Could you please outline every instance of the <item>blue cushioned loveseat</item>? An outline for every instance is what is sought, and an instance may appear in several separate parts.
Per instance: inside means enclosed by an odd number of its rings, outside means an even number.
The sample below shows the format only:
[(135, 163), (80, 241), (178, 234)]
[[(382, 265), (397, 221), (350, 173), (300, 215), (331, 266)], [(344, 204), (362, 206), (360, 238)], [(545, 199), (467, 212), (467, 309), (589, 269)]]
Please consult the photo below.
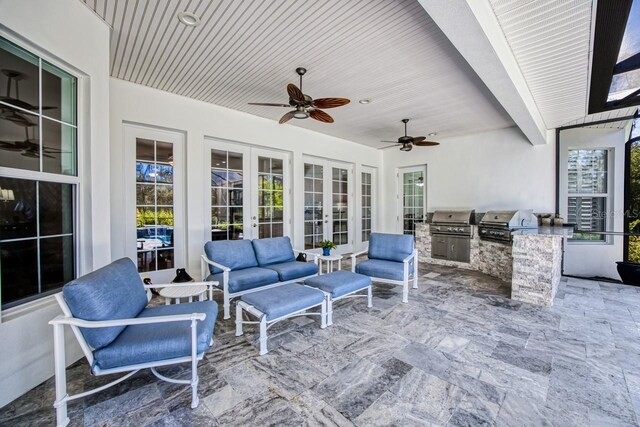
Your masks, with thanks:
[[(413, 288), (417, 289), (418, 259), (418, 252), (414, 247), (414, 235), (371, 233), (367, 250), (352, 254), (352, 271), (361, 274), (371, 277), (373, 281), (402, 285), (403, 289), (402, 303), (408, 302), (408, 282), (413, 281)], [(368, 252), (368, 260), (357, 263), (356, 257)]]
[(219, 282), (218, 288), (223, 291), (224, 319), (230, 319), (230, 302), (232, 298), (267, 288), (289, 283), (301, 281), (318, 273), (317, 255), (312, 253), (306, 253), (313, 258), (313, 262), (306, 262), (296, 261), (295, 252), (305, 252), (293, 250), (289, 237), (283, 237), (247, 240), (231, 240), (211, 241), (206, 243), (201, 263), (203, 280)]
[[(68, 424), (67, 409), (68, 401), (94, 393), (116, 384), (136, 373), (141, 369), (149, 368), (159, 379), (190, 386), (192, 394), (191, 406), (195, 408), (198, 404), (197, 388), (198, 384), (197, 364), (212, 345), (213, 332), (218, 310), (215, 301), (204, 301), (175, 305), (147, 307), (150, 287), (177, 287), (185, 284), (143, 285), (135, 264), (128, 258), (122, 258), (100, 269), (67, 283), (61, 292), (55, 295), (63, 313), (50, 322), (54, 327), (54, 346), (55, 366), (57, 426)], [(70, 397), (66, 390), (64, 325), (71, 327), (95, 375), (104, 375), (128, 372), (125, 376), (96, 389)], [(191, 363), (191, 378), (187, 380), (168, 378), (158, 373), (155, 368), (180, 363)], [(213, 283), (201, 283), (212, 288)]]

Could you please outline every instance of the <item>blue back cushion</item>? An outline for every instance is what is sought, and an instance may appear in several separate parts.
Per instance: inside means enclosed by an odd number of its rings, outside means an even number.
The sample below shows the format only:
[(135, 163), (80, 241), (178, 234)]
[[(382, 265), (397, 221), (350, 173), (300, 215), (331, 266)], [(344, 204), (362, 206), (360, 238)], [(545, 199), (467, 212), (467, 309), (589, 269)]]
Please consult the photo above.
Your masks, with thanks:
[(368, 255), (370, 259), (377, 259), (401, 262), (403, 259), (412, 254), (414, 247), (414, 236), (412, 235), (397, 234), (371, 233), (369, 243)]
[[(206, 243), (204, 249), (208, 259), (228, 267), (232, 270), (237, 270), (254, 267), (257, 267), (258, 265), (252, 244), (250, 240), (222, 240), (220, 241), (211, 241)], [(213, 266), (209, 265), (210, 270), (212, 274), (220, 273), (222, 270)]]
[(283, 237), (259, 239), (254, 239), (252, 243), (258, 263), (261, 266), (269, 265), (279, 263), (290, 262), (295, 261), (295, 257), (289, 237)]
[[(135, 264), (128, 258), (123, 258), (68, 283), (63, 288), (63, 296), (72, 313), (73, 317), (86, 320), (110, 320), (137, 317), (147, 304), (147, 296)], [(81, 328), (81, 332), (89, 345), (96, 350), (112, 343), (126, 326), (105, 328)]]

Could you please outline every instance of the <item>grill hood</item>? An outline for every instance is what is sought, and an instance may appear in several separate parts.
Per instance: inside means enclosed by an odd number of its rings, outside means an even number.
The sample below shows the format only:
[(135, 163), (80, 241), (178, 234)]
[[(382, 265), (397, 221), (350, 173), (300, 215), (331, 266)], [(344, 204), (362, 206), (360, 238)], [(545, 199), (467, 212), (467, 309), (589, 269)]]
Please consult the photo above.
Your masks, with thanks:
[(480, 226), (496, 227), (513, 229), (532, 228), (537, 228), (538, 224), (538, 218), (534, 215), (532, 210), (512, 210), (510, 211), (489, 211), (485, 214), (480, 222)]
[(436, 210), (433, 215), (432, 219), (432, 223), (451, 224), (463, 225), (467, 225), (471, 224), (475, 215), (475, 210)]

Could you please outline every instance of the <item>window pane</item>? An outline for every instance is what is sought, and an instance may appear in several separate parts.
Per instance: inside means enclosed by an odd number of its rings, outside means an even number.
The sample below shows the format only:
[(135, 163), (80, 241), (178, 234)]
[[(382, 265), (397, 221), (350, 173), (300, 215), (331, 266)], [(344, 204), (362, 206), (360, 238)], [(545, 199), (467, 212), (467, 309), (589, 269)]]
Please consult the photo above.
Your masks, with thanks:
[(37, 232), (36, 181), (8, 178), (0, 177), (0, 188), (7, 191), (7, 200), (0, 202), (0, 240), (35, 237)]
[(214, 187), (226, 187), (227, 185), (227, 172), (224, 170), (213, 169), (211, 173), (211, 185)]
[(38, 125), (39, 121), (38, 117), (4, 105), (0, 105), (0, 166), (26, 170), (39, 171), (39, 129)]
[(173, 166), (170, 165), (156, 164), (156, 182), (161, 183), (173, 183)]
[(227, 205), (227, 189), (223, 188), (216, 187), (211, 189), (212, 199), (212, 206), (223, 206)]
[(40, 235), (44, 236), (48, 235), (69, 234), (73, 232), (73, 194), (72, 185), (46, 182), (39, 182), (39, 201)]
[(136, 138), (136, 159), (141, 160), (153, 162), (155, 158), (155, 153), (154, 141), (140, 138)]
[(38, 273), (37, 250), (37, 240), (31, 240), (12, 242), (0, 242), (1, 282), (2, 304), (3, 306), (9, 303), (38, 294)]
[[(42, 119), (43, 157), (43, 171), (46, 172), (76, 176), (76, 129), (70, 126), (61, 124), (52, 120)], [(39, 157), (39, 150), (35, 150), (31, 152), (37, 157)]]
[(157, 198), (156, 202), (158, 205), (173, 206), (173, 185), (166, 185), (158, 184), (156, 186)]
[(597, 150), (569, 150), (568, 157), (568, 191), (571, 193), (607, 193), (607, 166), (608, 168), (607, 150), (599, 149)]
[(74, 278), (74, 245), (72, 236), (65, 236), (63, 237), (46, 238), (40, 240), (40, 263), (42, 286), (42, 292), (60, 287)]
[(282, 175), (283, 173), (283, 163), (282, 159), (273, 158), (272, 160), (271, 158), (271, 173), (275, 174), (279, 174)]
[(227, 157), (227, 153), (226, 151), (216, 150), (211, 150), (211, 166), (214, 167), (225, 168)]
[(136, 182), (147, 182), (154, 183), (156, 174), (155, 172), (155, 168), (153, 163), (137, 162), (136, 165)]
[(271, 158), (262, 157), (258, 157), (258, 171), (264, 173), (269, 173), (271, 172), (270, 163)]
[(136, 189), (136, 205), (151, 205), (155, 203), (155, 197), (154, 190), (155, 186), (151, 184), (137, 184)]
[(170, 143), (156, 141), (156, 162), (164, 163), (173, 164), (173, 145)]
[(137, 207), (136, 212), (137, 219), (137, 223), (138, 227), (142, 227), (150, 225), (156, 225), (156, 219), (155, 210), (152, 206), (151, 208)]
[(169, 269), (173, 269), (175, 265), (174, 262), (174, 249), (166, 249), (164, 250), (157, 250), (157, 269), (160, 270)]
[(0, 62), (2, 70), (0, 74), (0, 87), (3, 93), (0, 97), (2, 101), (37, 113), (39, 104), (39, 73), (38, 58), (22, 49), (3, 39), (0, 39)]
[(574, 233), (574, 239), (583, 240), (604, 240), (604, 236), (594, 234), (580, 233), (580, 231), (606, 231), (606, 197), (568, 197), (568, 222), (576, 224), (576, 233)]
[(76, 125), (76, 78), (73, 76), (43, 61), (42, 64), (42, 91), (43, 115), (72, 124)]
[(242, 153), (238, 153), (228, 152), (228, 168), (234, 170), (242, 171), (243, 169), (243, 160), (242, 162), (243, 157)]

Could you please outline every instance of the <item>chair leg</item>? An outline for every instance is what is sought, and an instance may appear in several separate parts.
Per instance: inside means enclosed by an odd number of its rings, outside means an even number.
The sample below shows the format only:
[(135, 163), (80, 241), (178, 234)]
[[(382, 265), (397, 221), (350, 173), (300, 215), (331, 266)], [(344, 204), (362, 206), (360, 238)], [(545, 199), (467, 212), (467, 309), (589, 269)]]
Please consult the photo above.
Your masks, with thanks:
[(402, 302), (404, 303), (408, 303), (408, 299), (409, 285), (408, 280), (406, 277), (403, 282), (403, 293)]
[(199, 405), (198, 388), (199, 377), (198, 376), (197, 365), (198, 361), (197, 356), (197, 331), (196, 327), (197, 321), (194, 319), (191, 324), (192, 352), (192, 370), (191, 387), (192, 395), (191, 408), (194, 409)]
[(368, 308), (372, 308), (372, 285), (369, 285), (367, 289), (367, 298), (368, 302), (367, 306)]
[(230, 319), (230, 298), (228, 294), (224, 293), (223, 297), (224, 317), (223, 317), (225, 320)]
[(57, 427), (61, 427), (66, 426), (69, 422), (67, 411), (67, 403), (66, 398), (68, 397), (66, 387), (66, 367), (64, 341), (64, 326), (56, 324), (54, 327), (54, 342), (55, 376), (55, 385), (56, 399), (54, 403), (54, 407), (56, 410)]
[(332, 302), (329, 295), (324, 297), (321, 307), (321, 330), (332, 324)]
[(235, 336), (242, 336), (243, 334), (243, 322), (242, 324), (243, 316), (243, 311), (242, 306), (238, 303), (236, 303), (236, 331)]
[(268, 353), (267, 342), (267, 324), (266, 315), (262, 315), (260, 321), (260, 335), (259, 339), (260, 345), (260, 355), (264, 355)]

